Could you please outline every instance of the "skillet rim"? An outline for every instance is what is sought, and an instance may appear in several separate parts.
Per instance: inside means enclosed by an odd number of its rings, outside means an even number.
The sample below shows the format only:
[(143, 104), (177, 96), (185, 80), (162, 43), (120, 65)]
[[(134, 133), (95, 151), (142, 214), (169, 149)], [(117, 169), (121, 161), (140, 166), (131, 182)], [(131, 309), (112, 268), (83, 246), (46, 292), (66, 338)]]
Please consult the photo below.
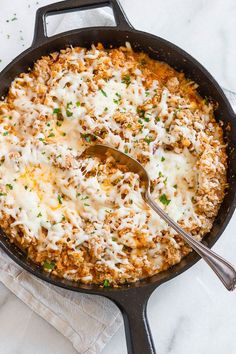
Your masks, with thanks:
[[(150, 293), (157, 287), (162, 284), (181, 274), (191, 267), (201, 259), (194, 251), (185, 257), (177, 264), (164, 271), (147, 278), (115, 288), (103, 288), (95, 284), (87, 285), (72, 281), (68, 281), (58, 277), (50, 275), (22, 254), (18, 247), (13, 245), (0, 228), (0, 246), (10, 258), (24, 269), (28, 271), (35, 276), (49, 283), (60, 287), (66, 289), (83, 293), (88, 293), (96, 295), (102, 295), (113, 299), (118, 294), (125, 293), (142, 289)], [(44, 39), (38, 43), (33, 43), (32, 46), (21, 53), (0, 72), (0, 81), (18, 63), (35, 50), (42, 50), (45, 45), (49, 45), (58, 39), (65, 40), (64, 49), (70, 44), (66, 44), (66, 39), (70, 39), (71, 36), (79, 35), (83, 32), (92, 31), (96, 31), (100, 32), (107, 31), (119, 33), (123, 32), (127, 37), (130, 33), (134, 34), (138, 37), (142, 36), (147, 37), (165, 45), (175, 51), (185, 59), (189, 60), (192, 65), (200, 70), (208, 79), (214, 87), (221, 98), (228, 114), (234, 120), (236, 116), (229, 102), (222, 89), (210, 73), (193, 57), (181, 48), (165, 39), (149, 33), (137, 30), (131, 27), (123, 30), (118, 27), (98, 26), (100, 27), (89, 27), (67, 31)], [(204, 237), (203, 241), (211, 249), (226, 228), (233, 214), (236, 207), (236, 189), (226, 216), (220, 229), (213, 238), (210, 238), (210, 232)], [(35, 59), (32, 63), (32, 67), (35, 63)], [(12, 249), (16, 249), (15, 253)]]

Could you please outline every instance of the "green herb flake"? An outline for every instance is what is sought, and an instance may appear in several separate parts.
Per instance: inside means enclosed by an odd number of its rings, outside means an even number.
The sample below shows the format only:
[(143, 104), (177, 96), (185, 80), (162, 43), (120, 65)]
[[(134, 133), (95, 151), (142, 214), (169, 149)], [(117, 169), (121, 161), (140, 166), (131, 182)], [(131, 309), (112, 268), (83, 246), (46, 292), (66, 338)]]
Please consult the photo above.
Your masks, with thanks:
[(108, 279), (105, 279), (103, 283), (103, 287), (106, 288), (110, 286), (110, 283)]
[(142, 66), (146, 65), (146, 63), (147, 63), (145, 59), (141, 59), (140, 64)]
[(131, 79), (129, 75), (125, 75), (124, 77), (123, 75), (122, 82), (122, 83), (126, 84), (127, 88), (131, 83)]
[(105, 107), (104, 110), (104, 112), (107, 112), (108, 111), (108, 107)]
[(10, 184), (5, 184), (7, 185), (5, 186), (11, 190), (13, 189), (13, 186)]
[(0, 197), (3, 196), (7, 196), (7, 193), (4, 193), (0, 192)]
[(60, 114), (61, 113), (61, 109), (60, 108), (56, 108), (53, 110), (53, 114)]
[(145, 92), (145, 96), (147, 97), (151, 94), (150, 93), (147, 89)]
[(86, 142), (90, 143), (91, 141), (91, 135), (87, 134), (81, 134), (81, 136), (84, 140), (85, 139)]
[(81, 104), (78, 100), (76, 103), (77, 108), (78, 107), (82, 106), (81, 105)]
[(163, 173), (160, 171), (159, 170), (159, 175), (157, 176), (161, 177), (164, 177)]
[(82, 200), (86, 200), (90, 198), (87, 196), (84, 197), (80, 199)]
[(177, 189), (177, 184), (176, 184), (172, 186), (174, 187), (173, 188)]
[(84, 206), (88, 206), (86, 207), (90, 206), (90, 204), (84, 203)]
[(26, 186), (25, 184), (24, 189), (27, 190), (28, 188), (27, 184)]
[(163, 161), (164, 163), (165, 159), (162, 155), (161, 160), (162, 163)]
[(55, 262), (51, 261), (52, 262), (46, 261), (45, 261), (43, 265), (44, 268), (48, 270), (53, 270), (55, 267)]
[(73, 113), (67, 109), (66, 112), (67, 117), (69, 117), (73, 116)]
[(60, 195), (59, 194), (57, 198), (60, 205), (61, 203), (62, 205), (62, 196)]
[(144, 140), (148, 145), (154, 140), (150, 137), (145, 137)]
[(55, 134), (54, 133), (50, 133), (48, 136), (48, 138), (55, 137)]
[(10, 132), (6, 131), (3, 133), (3, 136), (7, 136), (9, 133)]
[(106, 92), (102, 89), (100, 89), (100, 90), (103, 95), (103, 96), (107, 97), (107, 96)]
[(42, 213), (40, 211), (37, 216), (37, 218), (42, 217)]
[(162, 204), (165, 205), (170, 205), (168, 204), (172, 201), (171, 200), (167, 198), (166, 194), (162, 194), (159, 199)]
[(145, 114), (145, 110), (138, 108), (137, 109), (137, 114), (138, 114), (140, 118), (144, 118)]

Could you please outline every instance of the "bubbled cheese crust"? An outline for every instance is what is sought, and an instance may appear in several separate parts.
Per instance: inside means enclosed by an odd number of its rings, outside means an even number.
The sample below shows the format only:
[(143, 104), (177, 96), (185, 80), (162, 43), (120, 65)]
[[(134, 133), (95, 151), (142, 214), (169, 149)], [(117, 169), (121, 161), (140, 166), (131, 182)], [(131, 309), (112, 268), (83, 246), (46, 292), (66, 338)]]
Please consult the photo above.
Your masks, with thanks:
[(215, 121), (212, 104), (201, 98), (196, 91), (197, 85), (164, 63), (153, 60), (143, 53), (134, 53), (129, 46), (106, 50), (100, 44), (90, 49), (71, 48), (54, 53), (37, 61), (32, 70), (17, 77), (11, 85), (8, 96), (0, 103), (0, 215), (1, 225), (12, 241), (24, 249), (32, 260), (58, 276), (86, 283), (95, 283), (115, 286), (125, 282), (131, 282), (159, 272), (179, 262), (190, 250), (176, 233), (148, 207), (142, 199), (138, 176), (128, 171), (125, 166), (117, 166), (110, 157), (104, 163), (95, 158), (80, 158), (81, 153), (87, 146), (97, 143), (109, 144), (139, 160), (146, 167), (152, 182), (152, 196), (174, 220), (195, 237), (201, 239), (210, 229), (223, 199), (226, 183), (226, 155), (221, 126)]

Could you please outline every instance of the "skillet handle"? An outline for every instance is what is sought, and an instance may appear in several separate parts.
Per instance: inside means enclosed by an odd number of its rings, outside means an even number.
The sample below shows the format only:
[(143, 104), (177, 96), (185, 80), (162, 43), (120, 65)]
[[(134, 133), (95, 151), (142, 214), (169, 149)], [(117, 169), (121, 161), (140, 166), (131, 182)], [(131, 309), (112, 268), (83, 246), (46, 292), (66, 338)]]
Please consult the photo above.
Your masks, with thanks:
[(32, 45), (36, 45), (41, 43), (47, 39), (46, 22), (46, 16), (60, 13), (73, 12), (75, 11), (92, 9), (107, 6), (111, 7), (113, 11), (116, 23), (116, 28), (122, 30), (128, 30), (132, 27), (127, 18), (118, 0), (68, 0), (51, 4), (47, 6), (39, 8), (36, 13), (36, 19), (35, 26), (34, 37)]
[(147, 294), (142, 291), (142, 288), (128, 290), (126, 294), (118, 295), (116, 299), (114, 296), (108, 297), (118, 306), (122, 313), (124, 321), (125, 330), (127, 346), (128, 354), (156, 354), (156, 353), (148, 321), (146, 312), (147, 304), (150, 293)]

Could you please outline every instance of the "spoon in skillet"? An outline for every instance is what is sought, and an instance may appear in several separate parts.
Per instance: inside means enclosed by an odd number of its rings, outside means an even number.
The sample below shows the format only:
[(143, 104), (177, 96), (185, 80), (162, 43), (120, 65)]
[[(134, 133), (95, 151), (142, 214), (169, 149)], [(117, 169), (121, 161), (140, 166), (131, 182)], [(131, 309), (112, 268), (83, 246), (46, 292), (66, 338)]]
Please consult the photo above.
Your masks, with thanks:
[(148, 205), (171, 227), (203, 258), (212, 269), (227, 289), (231, 291), (236, 288), (236, 270), (232, 265), (203, 244), (195, 239), (188, 233), (183, 230), (177, 223), (166, 214), (152, 198), (150, 192), (150, 179), (148, 174), (144, 167), (136, 160), (116, 149), (108, 146), (98, 144), (100, 145), (94, 145), (86, 149), (82, 154), (82, 156), (87, 157), (95, 156), (102, 160), (106, 159), (107, 157), (112, 156), (118, 164), (126, 165), (130, 171), (139, 175), (140, 179), (144, 186), (144, 191), (142, 194), (143, 198)]

